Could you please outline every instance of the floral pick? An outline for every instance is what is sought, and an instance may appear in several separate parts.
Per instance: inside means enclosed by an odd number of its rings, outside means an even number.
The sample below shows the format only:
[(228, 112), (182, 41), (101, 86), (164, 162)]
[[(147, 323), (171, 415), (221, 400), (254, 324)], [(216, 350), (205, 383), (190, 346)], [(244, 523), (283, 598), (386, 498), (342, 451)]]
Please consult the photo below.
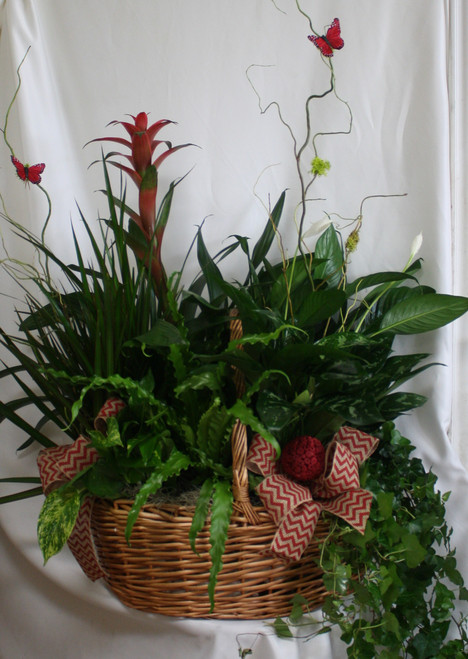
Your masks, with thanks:
[(18, 177), (26, 183), (40, 184), (41, 180), (41, 175), (45, 168), (45, 163), (39, 163), (34, 165), (22, 164), (16, 157), (12, 155), (11, 160), (16, 169)]
[(308, 39), (314, 43), (325, 57), (332, 57), (334, 53), (334, 50), (339, 50), (344, 47), (344, 42), (341, 36), (340, 22), (338, 18), (335, 18), (328, 29), (326, 35), (319, 36), (317, 35), (309, 35)]

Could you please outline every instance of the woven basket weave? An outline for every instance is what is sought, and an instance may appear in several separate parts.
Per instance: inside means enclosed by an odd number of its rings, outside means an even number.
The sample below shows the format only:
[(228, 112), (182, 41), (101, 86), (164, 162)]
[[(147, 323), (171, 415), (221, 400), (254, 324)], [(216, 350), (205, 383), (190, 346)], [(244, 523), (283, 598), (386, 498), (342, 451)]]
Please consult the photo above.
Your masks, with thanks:
[[(132, 501), (126, 500), (109, 501), (96, 499), (93, 510), (92, 525), (94, 540), (106, 582), (121, 602), (132, 608), (172, 616), (227, 619), (264, 619), (288, 615), (291, 609), (291, 598), (298, 592), (309, 601), (311, 608), (319, 607), (327, 594), (317, 562), (319, 555), (319, 542), (329, 534), (329, 524), (320, 518), (311, 543), (299, 561), (287, 563), (267, 551), (278, 528), (263, 506), (253, 506), (249, 500), (247, 462), (247, 430), (239, 421), (235, 426), (232, 435), (234, 510), (229, 527), (222, 569), (219, 574), (215, 594), (215, 608), (211, 612), (207, 589), (211, 561), (209, 554), (209, 524), (200, 532), (196, 544), (198, 555), (190, 548), (189, 534), (195, 507), (170, 504), (148, 504), (143, 507), (133, 528), (130, 547), (125, 540), (125, 528)], [(240, 336), (242, 332), (240, 322), (235, 319), (231, 323), (231, 336)], [(243, 385), (239, 377), (236, 386), (240, 392)]]

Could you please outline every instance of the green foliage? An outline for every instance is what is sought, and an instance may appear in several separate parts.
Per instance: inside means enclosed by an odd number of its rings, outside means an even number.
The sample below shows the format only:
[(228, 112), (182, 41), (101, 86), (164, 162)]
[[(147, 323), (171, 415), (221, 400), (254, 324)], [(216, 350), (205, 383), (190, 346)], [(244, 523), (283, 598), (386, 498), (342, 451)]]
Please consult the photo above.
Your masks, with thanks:
[(46, 498), (41, 510), (38, 521), (38, 540), (45, 562), (52, 556), (62, 549), (72, 531), (76, 521), (81, 504), (81, 496), (79, 491), (74, 488), (64, 486), (51, 492)]
[[(376, 497), (364, 538), (338, 522), (321, 555), (325, 586), (333, 591), (324, 608), (326, 620), (322, 633), (338, 623), (351, 656), (364, 657), (396, 657), (403, 647), (408, 656), (421, 658), (466, 650), (464, 627), (460, 623), (460, 639), (443, 646), (455, 598), (450, 583), (457, 587), (460, 598), (467, 595), (449, 543), (450, 533), (444, 521), (444, 501), (434, 489), (435, 478), (410, 456), (412, 446), (393, 429), (392, 420), (425, 402), (424, 397), (401, 387), (430, 366), (426, 354), (396, 355), (393, 350), (394, 336), (432, 331), (450, 323), (468, 310), (468, 298), (440, 294), (418, 282), (421, 261), (409, 262), (402, 271), (377, 272), (348, 281), (348, 258), (357, 245), (363, 221), (362, 208), (346, 238), (330, 223), (310, 251), (305, 245), (303, 231), (310, 186), (329, 166), (317, 156), (305, 177), (302, 157), (306, 148), (317, 148), (311, 132), (310, 103), (336, 91), (332, 60), (327, 57), (331, 84), (323, 93), (307, 97), (305, 141), (300, 145), (281, 114), (280, 118), (291, 134), (301, 192), (294, 219), (299, 230), (297, 248), (292, 257), (286, 254), (279, 231), (287, 194), (282, 191), (253, 247), (248, 236), (232, 235), (230, 243), (212, 257), (199, 228), (193, 244), (201, 270), (187, 290), (180, 291), (181, 269), (168, 277), (161, 259), (161, 245), (176, 186), (184, 179), (173, 181), (156, 209), (159, 164), (182, 146), (156, 140), (145, 112), (133, 117), (138, 134), (149, 138), (150, 151), (138, 152), (138, 139), (129, 144), (132, 153), (125, 165), (107, 159), (122, 155), (114, 152), (102, 158), (109, 217), (100, 220), (98, 235), (81, 215), (91, 254), (89, 263), (74, 234), (75, 264), (66, 264), (44, 244), (44, 230), (40, 240), (6, 215), (14, 231), (35, 248), (40, 266), (36, 271), (25, 263), (19, 276), (16, 262), (5, 265), (17, 280), (30, 279), (35, 293), (26, 292), (26, 308), (18, 312), (19, 337), (0, 331), (0, 342), (16, 362), (0, 372), (0, 378), (13, 378), (23, 391), (15, 401), (0, 401), (0, 422), (6, 418), (27, 434), (21, 447), (54, 445), (43, 430), (51, 422), (74, 438), (85, 433), (100, 459), (46, 498), (39, 520), (39, 541), (46, 560), (62, 547), (71, 532), (83, 496), (134, 497), (126, 528), (127, 542), (142, 508), (162, 487), (171, 492), (199, 491), (189, 539), (195, 552), (198, 533), (209, 523), (212, 565), (207, 586), (212, 608), (232, 510), (230, 433), (237, 419), (272, 443), (278, 456), (286, 443), (299, 434), (315, 435), (325, 444), (344, 423), (383, 436), (379, 451), (362, 469), (362, 482)], [(128, 174), (139, 189), (139, 213), (127, 206), (125, 191), (116, 197), (110, 185), (107, 163)], [(96, 416), (107, 397), (120, 397), (126, 406), (103, 427), (92, 428)], [(236, 283), (224, 279), (221, 262), (236, 253), (245, 270)], [(234, 311), (242, 322), (243, 336), (230, 341), (228, 325)], [(22, 410), (32, 404), (40, 415), (35, 424), (24, 421)], [(296, 598), (291, 619), (294, 624), (306, 603)], [(282, 637), (291, 634), (286, 622), (277, 620), (274, 627)], [(37, 488), (0, 499), (0, 503), (33, 495)], [(60, 283), (52, 281), (49, 265), (61, 272)], [(168, 148), (153, 161), (154, 149), (160, 144)], [(270, 255), (279, 245), (279, 257)]]
[[(453, 613), (457, 599), (468, 599), (462, 576), (457, 569), (454, 549), (450, 546), (451, 531), (445, 519), (445, 502), (449, 495), (442, 496), (435, 488), (436, 479), (432, 472), (426, 472), (420, 459), (411, 456), (413, 448), (409, 441), (400, 435), (392, 423), (385, 423), (378, 450), (364, 466), (361, 477), (364, 486), (374, 493), (374, 501), (364, 537), (338, 520), (332, 534), (322, 547), (320, 564), (325, 573), (324, 581), (331, 592), (323, 606), (324, 624), (315, 633), (329, 630), (336, 625), (341, 629), (341, 637), (348, 647), (348, 657), (393, 657), (438, 658), (451, 656), (466, 656), (468, 645), (466, 619), (454, 620)], [(307, 624), (308, 619), (300, 614), (307, 611), (307, 603), (303, 601), (294, 605), (291, 616), (286, 622), (291, 635), (297, 625)], [(450, 622), (457, 625), (460, 636), (457, 640), (445, 641)]]

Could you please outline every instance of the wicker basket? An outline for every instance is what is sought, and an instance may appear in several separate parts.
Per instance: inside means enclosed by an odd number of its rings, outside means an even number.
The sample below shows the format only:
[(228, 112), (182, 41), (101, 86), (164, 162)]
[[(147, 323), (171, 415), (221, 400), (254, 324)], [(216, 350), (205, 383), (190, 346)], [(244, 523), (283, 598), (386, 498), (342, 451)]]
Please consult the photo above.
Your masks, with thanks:
[[(215, 608), (211, 612), (207, 589), (211, 561), (208, 523), (200, 533), (196, 543), (198, 555), (190, 548), (189, 535), (194, 508), (168, 504), (150, 504), (143, 507), (133, 528), (130, 547), (125, 540), (125, 528), (132, 501), (125, 500), (109, 501), (96, 499), (93, 510), (92, 525), (94, 540), (106, 581), (112, 591), (127, 606), (144, 611), (172, 616), (227, 619), (266, 619), (290, 614), (292, 596), (298, 592), (309, 601), (312, 608), (319, 608), (327, 594), (317, 562), (319, 555), (319, 543), (329, 532), (329, 524), (320, 518), (313, 539), (300, 561), (287, 563), (267, 551), (277, 530), (271, 517), (262, 506), (253, 506), (249, 499), (247, 466), (247, 430), (239, 421), (235, 426), (232, 435), (234, 511), (230, 523), (223, 562), (215, 592)], [(231, 322), (231, 336), (241, 335), (242, 330), (238, 320)], [(240, 392), (243, 383), (239, 380), (236, 384)]]

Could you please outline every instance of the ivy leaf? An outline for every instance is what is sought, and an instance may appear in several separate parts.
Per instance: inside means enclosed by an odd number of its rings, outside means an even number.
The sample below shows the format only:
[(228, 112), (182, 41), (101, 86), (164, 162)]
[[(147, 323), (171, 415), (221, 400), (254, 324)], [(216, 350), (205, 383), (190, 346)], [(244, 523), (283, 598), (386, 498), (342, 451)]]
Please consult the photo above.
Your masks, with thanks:
[(273, 623), (273, 627), (275, 631), (279, 638), (293, 638), (293, 635), (287, 623), (281, 618), (277, 617)]
[(38, 540), (44, 559), (45, 564), (51, 556), (59, 552), (63, 547), (74, 528), (81, 505), (81, 496), (78, 490), (71, 488), (63, 487), (53, 491), (46, 497), (39, 515), (37, 529)]
[(402, 544), (403, 544), (405, 560), (408, 567), (413, 568), (417, 567), (424, 559), (426, 555), (426, 550), (420, 543), (416, 535), (409, 533), (405, 533), (402, 538)]
[(379, 492), (377, 496), (377, 500), (380, 514), (382, 515), (383, 519), (387, 519), (392, 516), (393, 512), (393, 504), (395, 497), (393, 493), (389, 493)]

